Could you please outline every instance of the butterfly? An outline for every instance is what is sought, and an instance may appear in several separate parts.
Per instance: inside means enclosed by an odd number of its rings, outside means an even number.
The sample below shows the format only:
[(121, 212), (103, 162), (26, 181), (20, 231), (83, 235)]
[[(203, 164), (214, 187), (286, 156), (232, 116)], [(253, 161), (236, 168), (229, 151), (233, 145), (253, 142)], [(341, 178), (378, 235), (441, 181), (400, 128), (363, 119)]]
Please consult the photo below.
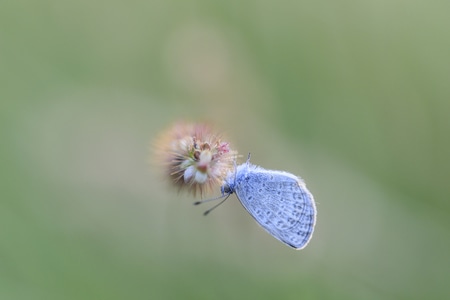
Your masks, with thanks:
[(229, 173), (225, 179), (221, 189), (222, 197), (195, 202), (194, 204), (198, 204), (217, 199), (224, 198), (220, 203), (205, 212), (205, 216), (213, 209), (225, 201), (231, 194), (235, 194), (243, 206), (262, 228), (274, 237), (283, 243), (297, 250), (303, 249), (311, 239), (316, 221), (316, 208), (313, 196), (306, 187), (302, 179), (290, 173), (282, 171), (267, 170), (258, 166), (252, 164), (248, 161), (236, 167), (234, 171)]

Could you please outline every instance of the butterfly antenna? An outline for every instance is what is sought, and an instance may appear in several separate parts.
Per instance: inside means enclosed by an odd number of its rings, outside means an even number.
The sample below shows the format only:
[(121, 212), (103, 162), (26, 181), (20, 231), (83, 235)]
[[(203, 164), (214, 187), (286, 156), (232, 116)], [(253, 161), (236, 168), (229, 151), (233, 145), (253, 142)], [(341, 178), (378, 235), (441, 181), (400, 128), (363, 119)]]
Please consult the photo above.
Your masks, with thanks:
[[(198, 205), (207, 202), (218, 200), (224, 197), (226, 197), (224, 199), (214, 206), (204, 212), (205, 217), (207, 215), (213, 210), (219, 206), (229, 198), (229, 197), (233, 192), (234, 191), (228, 192), (225, 196), (223, 190), (222, 191), (222, 195), (217, 197), (199, 201), (195, 202), (194, 201), (194, 205)], [(234, 183), (236, 182), (236, 178), (237, 168), (236, 160), (234, 160), (234, 165), (235, 169), (234, 176)], [(250, 158), (250, 154), (249, 152), (249, 156)]]
[(228, 194), (227, 194), (225, 198), (217, 204), (204, 212), (203, 215), (205, 216), (207, 215), (213, 210), (219, 206), (228, 199), (228, 197), (232, 194), (230, 193)]
[(202, 204), (208, 202), (218, 200), (226, 196), (224, 195), (223, 195), (216, 197), (212, 198), (199, 201), (194, 202), (193, 204), (196, 205)]

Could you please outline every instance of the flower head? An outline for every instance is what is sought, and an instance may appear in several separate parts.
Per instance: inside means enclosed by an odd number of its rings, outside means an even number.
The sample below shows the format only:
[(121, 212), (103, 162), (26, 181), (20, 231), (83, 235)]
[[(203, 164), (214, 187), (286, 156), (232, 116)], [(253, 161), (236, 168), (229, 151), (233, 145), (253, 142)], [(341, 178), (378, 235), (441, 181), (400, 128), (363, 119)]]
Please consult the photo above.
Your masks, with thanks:
[(198, 191), (201, 194), (222, 183), (228, 172), (234, 168), (234, 162), (238, 153), (230, 148), (229, 143), (223, 140), (221, 135), (216, 133), (212, 127), (204, 123), (200, 123), (178, 122), (160, 135), (157, 141), (155, 157), (158, 164), (163, 166), (165, 176), (171, 180), (171, 182), (181, 190), (183, 189), (188, 191), (195, 195)]

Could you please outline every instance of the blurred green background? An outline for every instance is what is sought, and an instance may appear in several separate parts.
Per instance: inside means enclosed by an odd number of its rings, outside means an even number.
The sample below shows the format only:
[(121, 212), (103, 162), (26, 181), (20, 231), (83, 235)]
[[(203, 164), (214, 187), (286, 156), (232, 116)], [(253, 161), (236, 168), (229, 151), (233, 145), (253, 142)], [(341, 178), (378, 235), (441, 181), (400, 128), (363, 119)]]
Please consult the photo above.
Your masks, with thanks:
[[(363, 1), (115, 1), (18, 1), (1, 1), (0, 7), (0, 299), (441, 299), (450, 298), (450, 159), (450, 32), (450, 1)], [(244, 156), (251, 151), (252, 162), (266, 168), (286, 170), (303, 177), (317, 200), (318, 218), (315, 234), (309, 246), (300, 252), (289, 249), (263, 231), (233, 197), (206, 218), (201, 213), (210, 206), (192, 206), (196, 199), (172, 190), (160, 182), (157, 169), (148, 164), (150, 143), (161, 130), (177, 119), (210, 120), (218, 124)]]

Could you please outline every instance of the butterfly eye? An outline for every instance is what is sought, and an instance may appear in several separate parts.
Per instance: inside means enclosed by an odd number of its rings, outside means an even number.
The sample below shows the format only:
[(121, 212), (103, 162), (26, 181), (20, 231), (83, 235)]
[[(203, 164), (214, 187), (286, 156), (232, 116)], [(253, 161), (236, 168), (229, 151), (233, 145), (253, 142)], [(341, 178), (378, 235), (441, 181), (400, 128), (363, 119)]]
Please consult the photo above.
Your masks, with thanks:
[(233, 189), (231, 188), (229, 184), (225, 183), (222, 187), (222, 194), (229, 194), (233, 193)]

